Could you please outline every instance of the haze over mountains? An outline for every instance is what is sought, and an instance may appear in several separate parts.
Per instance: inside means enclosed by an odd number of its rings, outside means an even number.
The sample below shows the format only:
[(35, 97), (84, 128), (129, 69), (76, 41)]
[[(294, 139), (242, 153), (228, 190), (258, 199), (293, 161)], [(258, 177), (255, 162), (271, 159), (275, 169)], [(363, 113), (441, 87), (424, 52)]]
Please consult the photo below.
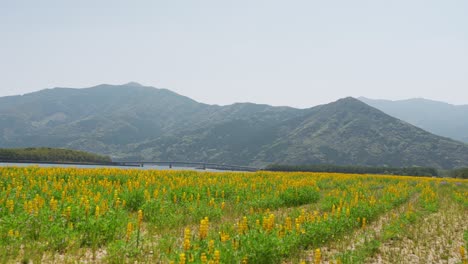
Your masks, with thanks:
[(432, 134), (386, 114), (356, 99), (348, 97), (329, 104), (303, 109), (244, 103), (223, 106), (203, 104), (165, 89), (141, 86), (135, 82), (123, 85), (101, 85), (85, 89), (55, 88), (19, 96), (0, 97), (0, 147), (26, 147), (35, 146), (64, 147), (111, 155), (116, 159), (200, 161), (243, 165), (262, 166), (273, 163), (290, 164), (323, 164), (389, 166), (431, 166), (439, 168), (450, 168), (468, 166), (468, 145), (460, 142)]
[(361, 97), (358, 99), (369, 105), (381, 110), (390, 115), (400, 119), (438, 135), (448, 137), (468, 143), (468, 105), (454, 105), (443, 102), (434, 101), (420, 98), (394, 101), (388, 100), (378, 100)]

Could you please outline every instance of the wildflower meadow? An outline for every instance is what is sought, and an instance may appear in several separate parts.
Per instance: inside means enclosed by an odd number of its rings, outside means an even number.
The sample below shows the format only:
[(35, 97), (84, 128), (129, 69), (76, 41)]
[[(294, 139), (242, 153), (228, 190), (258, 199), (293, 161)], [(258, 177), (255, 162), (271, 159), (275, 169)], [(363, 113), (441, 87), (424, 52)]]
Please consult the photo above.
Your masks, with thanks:
[(24, 167), (2, 167), (0, 171), (0, 256), (2, 262), (63, 263), (88, 262), (111, 263), (314, 263), (412, 263), (411, 259), (441, 261), (448, 263), (467, 263), (467, 233), (468, 180), (375, 175), (360, 175), (327, 173), (239, 172), (214, 172), (141, 170), (105, 168), (93, 169)]

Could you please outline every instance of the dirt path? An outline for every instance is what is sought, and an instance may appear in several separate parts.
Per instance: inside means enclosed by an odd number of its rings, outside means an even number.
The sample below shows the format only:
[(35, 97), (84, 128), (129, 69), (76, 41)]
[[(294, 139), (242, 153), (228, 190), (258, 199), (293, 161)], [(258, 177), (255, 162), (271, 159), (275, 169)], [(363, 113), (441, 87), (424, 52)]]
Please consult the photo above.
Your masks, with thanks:
[[(328, 245), (324, 247), (321, 247), (322, 263), (336, 263), (339, 253), (356, 249), (366, 242), (374, 238), (380, 234), (384, 226), (395, 219), (409, 207), (414, 205), (418, 201), (419, 195), (414, 195), (409, 201), (385, 213), (375, 221), (371, 223), (364, 229), (359, 229), (339, 239), (334, 240)], [(300, 260), (304, 260), (308, 263), (313, 263), (314, 259), (314, 250), (308, 250), (298, 257), (284, 263), (295, 263)]]
[(463, 236), (464, 230), (468, 230), (468, 211), (461, 206), (450, 199), (449, 194), (440, 197), (440, 209), (438, 212), (428, 215), (420, 221), (414, 225), (409, 226), (402, 239), (385, 241), (380, 247), (377, 255), (365, 262), (368, 263), (446, 263), (450, 264), (455, 263), (461, 263), (461, 259), (459, 249), (464, 243)]

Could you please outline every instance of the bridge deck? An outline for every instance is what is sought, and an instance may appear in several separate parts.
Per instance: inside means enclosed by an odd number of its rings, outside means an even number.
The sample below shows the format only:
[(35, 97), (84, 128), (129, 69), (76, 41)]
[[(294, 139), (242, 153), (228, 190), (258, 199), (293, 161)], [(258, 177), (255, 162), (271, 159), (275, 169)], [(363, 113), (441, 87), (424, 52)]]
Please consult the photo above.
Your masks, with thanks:
[(142, 166), (147, 165), (155, 165), (168, 166), (169, 168), (176, 167), (184, 165), (190, 167), (200, 167), (204, 169), (214, 169), (225, 170), (248, 171), (258, 171), (259, 169), (254, 167), (223, 164), (212, 163), (200, 162), (195, 162), (173, 161), (118, 161), (117, 164), (123, 166), (133, 166), (138, 165)]

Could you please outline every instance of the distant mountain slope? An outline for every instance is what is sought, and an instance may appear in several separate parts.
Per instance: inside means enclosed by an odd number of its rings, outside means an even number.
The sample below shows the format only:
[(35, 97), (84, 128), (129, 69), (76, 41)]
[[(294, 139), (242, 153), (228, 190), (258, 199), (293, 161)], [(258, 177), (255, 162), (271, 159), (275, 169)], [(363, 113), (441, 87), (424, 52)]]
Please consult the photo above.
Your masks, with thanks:
[[(327, 163), (343, 165), (362, 164), (377, 166), (404, 166), (423, 165), (441, 167), (456, 167), (466, 163), (466, 150), (468, 146), (446, 138), (436, 136), (392, 117), (353, 98), (346, 98), (330, 104), (312, 108), (313, 112), (309, 114), (308, 118), (285, 137), (276, 142), (274, 147), (269, 148), (264, 156), (269, 157), (274, 156), (273, 160), (283, 160), (289, 164), (320, 163)], [(454, 156), (449, 153), (460, 153), (460, 156)], [(287, 148), (286, 152), (279, 150)], [(283, 153), (290, 153), (288, 156)]]
[(358, 99), (390, 115), (422, 128), (435, 134), (451, 138), (468, 143), (468, 105), (452, 105), (447, 103), (423, 99), (412, 99), (395, 101), (371, 99), (361, 97)]
[(329, 163), (342, 165), (415, 166), (432, 166), (442, 168), (468, 166), (468, 145), (431, 134), (392, 117), (353, 98), (345, 98), (336, 102), (307, 109), (299, 109), (244, 103), (222, 106), (203, 104), (165, 89), (158, 89), (131, 83), (124, 85), (104, 85), (83, 89), (55, 88), (25, 95), (0, 98), (0, 147), (32, 147), (39, 146), (72, 148), (110, 155), (117, 159), (205, 161), (210, 162), (262, 166), (272, 163), (292, 164)]

